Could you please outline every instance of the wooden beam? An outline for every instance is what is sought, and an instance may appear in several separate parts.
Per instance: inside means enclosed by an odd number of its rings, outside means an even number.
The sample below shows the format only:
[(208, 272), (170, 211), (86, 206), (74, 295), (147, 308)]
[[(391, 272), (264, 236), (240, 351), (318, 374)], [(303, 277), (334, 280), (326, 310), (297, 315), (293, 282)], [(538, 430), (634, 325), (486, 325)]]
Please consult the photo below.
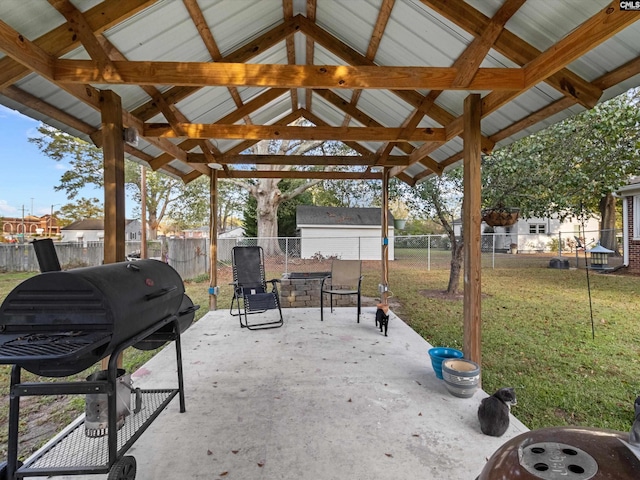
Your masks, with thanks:
[[(426, 5), (475, 36), (480, 36), (488, 26), (490, 19), (467, 3), (463, 2), (452, 2), (448, 0), (420, 0)], [(595, 105), (602, 94), (602, 90), (567, 69), (564, 68), (544, 80), (564, 95), (572, 97), (586, 108), (591, 108)], [(504, 28), (493, 45), (496, 50), (517, 64), (523, 66), (539, 56), (542, 52)]]
[(96, 37), (91, 26), (82, 13), (68, 0), (48, 0), (51, 5), (61, 14), (66, 18), (68, 27), (73, 30), (90, 56), (97, 64), (104, 77), (109, 78), (114, 82), (121, 81), (118, 73), (111, 60)]
[(104, 168), (104, 191), (105, 195), (104, 202), (105, 207), (104, 230), (104, 263), (113, 263), (125, 261), (125, 195), (124, 172), (124, 147), (121, 102), (120, 98), (111, 90), (104, 90), (100, 99), (102, 107), (101, 112), (102, 118)]
[[(317, 126), (323, 126), (330, 127), (327, 123), (312, 113), (304, 109), (300, 109), (300, 115), (308, 120)], [(368, 155), (373, 153), (365, 147), (356, 142), (350, 141), (343, 141), (343, 143), (361, 155)]]
[(463, 211), (464, 253), (464, 295), (463, 348), (465, 357), (481, 365), (481, 224), (481, 175), (480, 171), (481, 159), (480, 129), (481, 113), (481, 98), (479, 94), (471, 94), (464, 101), (464, 167), (463, 180), (464, 190)]
[[(569, 62), (582, 55), (622, 29), (640, 18), (640, 12), (622, 12), (614, 6), (617, 2), (613, 2), (609, 7), (604, 9), (585, 22), (522, 69), (527, 72), (528, 87), (541, 81), (545, 75), (550, 75), (559, 70), (561, 65), (556, 57)], [(482, 99), (482, 115), (487, 116), (517, 97), (520, 93), (506, 92), (492, 92)], [(446, 126), (447, 132), (447, 137), (458, 135), (463, 132), (463, 117), (459, 117)], [(432, 145), (428, 148), (424, 144), (421, 154), (426, 155), (439, 147)]]
[[(308, 21), (304, 18), (300, 18), (299, 21), (302, 32), (313, 37), (315, 41), (330, 51), (350, 64), (356, 65), (375, 66), (374, 62), (330, 34), (315, 24)], [(410, 105), (419, 108), (424, 104), (425, 96), (416, 91), (406, 90), (392, 90), (393, 93)], [(447, 125), (456, 120), (456, 117), (437, 105), (433, 104), (429, 109), (428, 116), (437, 122), (442, 125)], [(484, 135), (482, 138), (483, 145), (483, 149), (489, 151), (493, 148), (493, 144)], [(393, 176), (398, 176), (402, 169), (394, 169), (391, 174)], [(426, 154), (420, 157), (420, 161), (426, 158)], [(438, 164), (434, 160), (433, 164)]]
[[(156, 2), (158, 0), (113, 0), (101, 3), (83, 13), (86, 20), (94, 33), (100, 33), (124, 20)], [(80, 42), (74, 31), (69, 29), (67, 25), (63, 24), (32, 41), (37, 46), (54, 57), (58, 57), (69, 52), (78, 46)], [(29, 69), (9, 57), (0, 58), (0, 90), (16, 82), (30, 73)]]
[[(243, 45), (229, 54), (223, 57), (222, 61), (229, 63), (241, 63), (246, 62), (263, 53), (270, 48), (282, 41), (288, 36), (300, 30), (299, 18), (305, 18), (298, 15), (292, 19), (276, 26), (258, 37)], [(171, 88), (163, 93), (165, 100), (170, 104), (174, 104), (187, 97), (200, 89), (200, 87), (193, 87), (177, 86)], [(131, 112), (138, 117), (146, 121), (156, 115), (159, 111), (153, 102), (149, 102)]]
[[(309, 165), (342, 166), (370, 166), (375, 165), (376, 160), (376, 156), (372, 154), (359, 156), (321, 156), (299, 155), (266, 155), (246, 154), (228, 155), (224, 154), (216, 159), (219, 163), (232, 165), (237, 164), (264, 165)], [(408, 161), (408, 156), (400, 155), (388, 156), (386, 166), (405, 165)], [(204, 155), (197, 153), (188, 153), (188, 163), (209, 163)]]
[(16, 61), (20, 63), (29, 70), (33, 70), (39, 72), (44, 76), (48, 78), (53, 78), (55, 61), (55, 58), (13, 29), (7, 24), (0, 20), (0, 49)]
[[(288, 35), (285, 42), (287, 57), (287, 63), (294, 66), (296, 63), (295, 40), (293, 35)], [(283, 16), (285, 20), (291, 20), (293, 17), (293, 0), (282, 0), (283, 8)], [(297, 89), (290, 89), (291, 105), (291, 109), (293, 110), (297, 109), (299, 105)], [(308, 60), (306, 63), (309, 64)]]
[(76, 130), (85, 134), (90, 135), (97, 131), (94, 127), (58, 108), (14, 86), (10, 86), (2, 90), (1, 94), (17, 102), (41, 113), (55, 120), (67, 125)]
[(320, 171), (305, 170), (299, 171), (292, 170), (286, 171), (241, 170), (231, 170), (231, 175), (229, 176), (223, 172), (219, 172), (219, 178), (237, 178), (241, 179), (262, 178), (281, 178), (304, 179), (341, 180), (380, 180), (382, 177), (382, 173), (374, 172), (365, 173), (361, 172)]
[[(401, 128), (369, 127), (326, 127), (318, 126), (314, 127), (280, 126), (267, 125), (263, 126), (253, 125), (191, 124), (179, 124), (182, 131), (190, 138), (208, 139), (212, 138), (225, 139), (249, 139), (262, 140), (266, 139), (323, 140), (378, 141), (396, 138), (400, 132)], [(415, 130), (405, 141), (428, 141), (445, 142), (445, 129), (435, 129), (427, 128)], [(146, 124), (142, 134), (145, 137), (174, 138), (178, 137), (170, 124)]]
[[(223, 57), (221, 53), (210, 29), (198, 4), (197, 0), (182, 0), (190, 16), (213, 61), (223, 61)], [(228, 90), (237, 107), (241, 107), (243, 103), (237, 88), (233, 87), (229, 87)]]
[[(313, 38), (309, 36), (304, 37), (306, 41), (305, 60), (306, 65), (314, 65), (315, 48), (315, 43)], [(309, 22), (316, 23), (317, 0), (307, 0), (306, 18)], [(312, 111), (312, 89), (305, 89), (305, 107), (308, 111)]]
[(460, 87), (468, 86), (471, 82), (482, 62), (494, 44), (507, 22), (527, 0), (506, 0), (495, 15), (491, 19), (484, 30), (481, 35), (477, 36), (456, 61), (456, 65), (460, 68), (453, 84)]
[(640, 73), (640, 57), (638, 57), (613, 70), (602, 76), (592, 83), (605, 90), (634, 76)]
[[(313, 65), (243, 64), (195, 62), (119, 61), (114, 63), (122, 81), (105, 78), (96, 62), (89, 60), (78, 60), (58, 59), (55, 63), (54, 81), (64, 83), (82, 83), (148, 85), (219, 86), (244, 86), (302, 88), (380, 89), (409, 90), (424, 89), (447, 90), (522, 90), (525, 84), (522, 69), (506, 68), (480, 68), (471, 83), (465, 87), (456, 87), (453, 83), (459, 70), (451, 67), (355, 66)], [(7, 46), (0, 42), (0, 50)], [(29, 62), (33, 61), (31, 55), (26, 58)]]
[(611, 5), (592, 17), (533, 60), (523, 67), (525, 72), (525, 81), (527, 88), (534, 85), (552, 75), (628, 26), (636, 22), (640, 17), (640, 11), (621, 11), (619, 7), (619, 1), (613, 1)]

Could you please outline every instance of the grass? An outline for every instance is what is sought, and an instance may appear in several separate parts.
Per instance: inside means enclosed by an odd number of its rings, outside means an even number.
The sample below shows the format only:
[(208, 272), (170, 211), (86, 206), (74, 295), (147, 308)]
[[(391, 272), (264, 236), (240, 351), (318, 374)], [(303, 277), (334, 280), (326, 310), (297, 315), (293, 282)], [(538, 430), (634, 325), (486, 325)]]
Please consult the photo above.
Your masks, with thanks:
[[(483, 388), (489, 392), (503, 386), (516, 387), (519, 402), (512, 412), (531, 429), (550, 426), (579, 425), (628, 431), (633, 420), (633, 401), (640, 393), (640, 303), (636, 302), (640, 289), (640, 276), (590, 274), (595, 334), (592, 340), (589, 301), (584, 270), (560, 270), (531, 266), (520, 268), (484, 269), (482, 275), (483, 302), (482, 307), (482, 366)], [(400, 305), (395, 312), (432, 345), (461, 348), (463, 339), (463, 302), (459, 299), (432, 298), (424, 292), (444, 290), (448, 280), (448, 270), (444, 268), (428, 271), (410, 262), (394, 261), (390, 269), (390, 284), (393, 295)], [(46, 416), (42, 420), (54, 434), (84, 408), (82, 399), (74, 398), (66, 402), (53, 402), (45, 397), (31, 397), (20, 415)], [(208, 279), (201, 277), (184, 283), (187, 292), (195, 303), (201, 305), (197, 319), (208, 311)], [(380, 275), (379, 262), (364, 262), (363, 295), (376, 297)], [(230, 272), (228, 268), (218, 272), (218, 309), (226, 309), (231, 301)], [(0, 366), (4, 380), (0, 385), (0, 424), (7, 424), (9, 366)], [(156, 353), (130, 349), (125, 354), (125, 369), (134, 371)], [(0, 301), (21, 281), (30, 274), (0, 274)], [(34, 451), (47, 437), (46, 432), (27, 448)], [(0, 431), (0, 450), (6, 448), (6, 429)], [(269, 279), (280, 274), (275, 270), (266, 272)], [(83, 372), (75, 377), (84, 378), (89, 372)], [(26, 420), (21, 428), (26, 431)]]
[[(640, 306), (634, 301), (640, 289), (640, 277), (591, 274), (595, 338), (592, 334), (585, 270), (557, 270), (545, 268), (483, 270), (482, 284), (483, 294), (482, 312), (483, 388), (489, 393), (503, 386), (515, 386), (519, 401), (513, 413), (531, 429), (563, 425), (579, 425), (628, 431), (633, 420), (633, 401), (640, 393), (640, 331), (637, 322)], [(448, 279), (448, 271), (418, 272), (392, 270), (390, 282), (402, 306), (398, 315), (433, 345), (461, 348), (463, 308), (461, 301), (426, 298), (422, 291), (432, 289), (443, 289)]]

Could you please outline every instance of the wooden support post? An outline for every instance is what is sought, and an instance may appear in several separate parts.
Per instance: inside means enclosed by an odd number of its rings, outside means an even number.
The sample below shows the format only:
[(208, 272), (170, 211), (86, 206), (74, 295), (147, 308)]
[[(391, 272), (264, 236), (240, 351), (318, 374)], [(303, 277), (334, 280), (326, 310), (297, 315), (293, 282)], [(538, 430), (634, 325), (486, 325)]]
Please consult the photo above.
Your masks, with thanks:
[[(102, 120), (104, 171), (104, 204), (105, 208), (104, 227), (104, 264), (120, 262), (125, 260), (125, 195), (124, 172), (124, 149), (121, 98), (111, 90), (101, 91), (100, 101)], [(102, 360), (101, 365), (103, 370), (107, 369), (109, 357)], [(122, 367), (122, 356), (120, 356), (117, 363), (118, 367)]]
[(217, 213), (218, 209), (217, 195), (218, 177), (218, 169), (212, 169), (210, 179), (210, 252), (210, 282), (209, 311), (217, 310), (217, 293), (216, 289), (218, 288), (217, 281), (217, 234), (218, 228), (217, 221), (218, 217)]
[(463, 215), (464, 255), (464, 335), (463, 346), (465, 357), (481, 365), (481, 213), (481, 131), (480, 127), (481, 115), (481, 96), (477, 94), (471, 94), (464, 100), (464, 130), (463, 134), (464, 146), (464, 192)]
[(120, 97), (111, 90), (106, 90), (101, 92), (100, 102), (101, 106), (103, 141), (104, 173), (104, 189), (105, 193), (104, 202), (105, 209), (104, 226), (104, 264), (125, 261), (125, 196), (124, 173), (124, 149), (122, 115), (122, 109)]
[(389, 251), (388, 240), (388, 222), (389, 194), (388, 190), (389, 186), (390, 168), (385, 167), (383, 172), (382, 187), (381, 227), (382, 259), (382, 276), (381, 283), (383, 287), (383, 292), (381, 292), (381, 303), (385, 304), (388, 303), (388, 281), (389, 283), (388, 274)]

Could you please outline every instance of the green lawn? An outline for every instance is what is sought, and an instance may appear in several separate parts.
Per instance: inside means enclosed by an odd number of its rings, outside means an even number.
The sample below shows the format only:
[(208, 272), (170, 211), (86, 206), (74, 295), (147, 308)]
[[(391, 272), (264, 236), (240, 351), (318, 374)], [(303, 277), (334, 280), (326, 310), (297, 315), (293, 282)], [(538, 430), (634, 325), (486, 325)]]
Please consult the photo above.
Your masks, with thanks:
[[(489, 392), (503, 386), (516, 387), (519, 402), (512, 412), (530, 428), (567, 425), (581, 425), (628, 431), (633, 420), (633, 401), (640, 393), (640, 277), (590, 274), (596, 339), (592, 339), (585, 270), (559, 270), (539, 267), (511, 268), (484, 269), (482, 275), (483, 302), (482, 307), (483, 388)], [(397, 314), (433, 345), (461, 348), (463, 308), (462, 300), (435, 299), (424, 295), (424, 291), (445, 289), (449, 271), (443, 267), (429, 271), (417, 267), (413, 262), (394, 261), (390, 268), (390, 290), (400, 306), (395, 309)], [(56, 432), (83, 409), (83, 399), (75, 397), (68, 402), (53, 402), (58, 405), (45, 420)], [(207, 278), (197, 280), (185, 282), (187, 292), (201, 308), (197, 313), (198, 319), (208, 311)], [(376, 297), (380, 275), (379, 262), (365, 262), (363, 295)], [(0, 366), (0, 424), (6, 425), (8, 405), (8, 366)], [(217, 283), (222, 287), (217, 308), (227, 309), (231, 300), (230, 273), (222, 270)], [(0, 274), (0, 301), (21, 281), (30, 275), (26, 274)], [(132, 372), (155, 353), (132, 350), (125, 352), (125, 368)], [(23, 410), (23, 416), (45, 412), (51, 401), (43, 397), (33, 397), (39, 400), (30, 402)], [(0, 459), (5, 455), (6, 430), (0, 431)], [(266, 276), (278, 276), (280, 272), (268, 272)], [(430, 361), (425, 350), (425, 365)], [(84, 379), (86, 371), (77, 376)]]

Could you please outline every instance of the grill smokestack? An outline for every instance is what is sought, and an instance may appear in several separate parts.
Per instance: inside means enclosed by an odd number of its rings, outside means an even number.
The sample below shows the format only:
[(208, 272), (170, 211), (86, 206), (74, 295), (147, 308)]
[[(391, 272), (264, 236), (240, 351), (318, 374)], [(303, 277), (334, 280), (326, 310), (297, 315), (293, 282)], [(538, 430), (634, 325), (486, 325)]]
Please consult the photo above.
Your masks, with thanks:
[(52, 239), (48, 238), (48, 239), (33, 240), (32, 243), (38, 262), (40, 269), (42, 273), (54, 271), (61, 271), (61, 267), (59, 261)]

